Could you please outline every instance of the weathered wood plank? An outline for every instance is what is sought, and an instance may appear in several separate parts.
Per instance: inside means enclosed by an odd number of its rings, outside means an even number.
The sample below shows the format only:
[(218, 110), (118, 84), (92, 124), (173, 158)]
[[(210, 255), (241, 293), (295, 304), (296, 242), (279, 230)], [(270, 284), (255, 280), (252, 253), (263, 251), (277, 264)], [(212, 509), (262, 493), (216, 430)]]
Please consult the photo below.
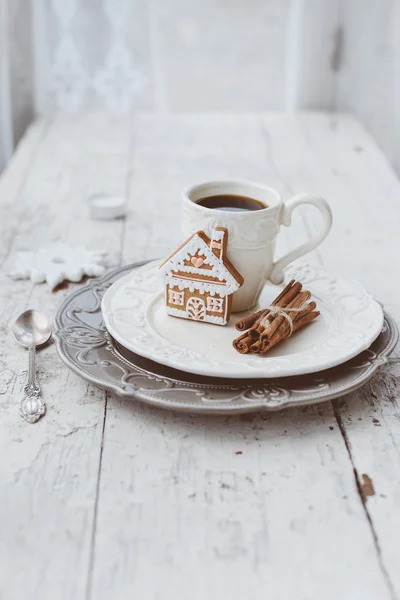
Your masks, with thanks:
[[(400, 311), (397, 299), (398, 283), (394, 266), (398, 243), (398, 234), (400, 223), (400, 184), (380, 151), (356, 120), (345, 116), (337, 118), (314, 114), (294, 118), (291, 123), (285, 119), (278, 123), (267, 118), (266, 126), (275, 140), (275, 160), (284, 178), (297, 188), (318, 190), (330, 200), (334, 210), (334, 226), (331, 234), (318, 251), (319, 258), (328, 268), (359, 280), (385, 307), (400, 322)], [(399, 526), (400, 471), (399, 450), (399, 398), (400, 394), (398, 349), (386, 368), (361, 390), (347, 397), (345, 402), (334, 402), (336, 417), (344, 435), (367, 514), (371, 520), (371, 530), (376, 539), (377, 554), (383, 571), (394, 596), (400, 596), (400, 577), (395, 557), (398, 553), (398, 540), (394, 533)], [(305, 214), (310, 228), (317, 224), (312, 212)], [(285, 142), (290, 131), (290, 148)], [(368, 495), (362, 493), (366, 484)], [(300, 169), (298, 155), (302, 155)]]
[[(180, 596), (197, 599), (222, 597), (260, 599), (267, 595), (281, 599), (392, 598), (377, 552), (375, 541), (355, 481), (352, 461), (331, 404), (270, 415), (235, 418), (202, 418), (166, 413), (111, 397), (108, 402), (99, 492), (91, 598), (125, 598), (127, 593), (150, 599)], [(183, 186), (201, 179), (237, 177), (266, 181), (288, 194), (291, 183), (274, 157), (276, 140), (282, 126), (282, 147), (290, 145), (297, 128), (278, 117), (271, 117), (277, 128), (271, 131), (261, 116), (189, 116), (143, 117), (138, 120), (132, 170), (131, 204), (135, 212), (127, 221), (123, 258), (130, 260), (167, 253), (179, 238), (179, 194)], [(297, 216), (293, 232), (282, 232), (281, 251), (307, 234), (301, 218)], [(303, 160), (301, 154), (297, 158), (299, 171)]]
[(1, 225), (9, 223), (11, 233), (0, 240), (1, 255), (5, 260), (1, 273), (0, 300), (0, 320), (2, 331), (0, 338), (0, 450), (2, 457), (0, 475), (0, 511), (3, 517), (0, 551), (0, 596), (9, 599), (24, 597), (38, 599), (62, 598), (76, 600), (85, 599), (92, 546), (92, 539), (104, 415), (105, 395), (102, 390), (90, 387), (61, 364), (53, 344), (38, 353), (37, 368), (48, 411), (46, 417), (33, 426), (28, 424), (19, 417), (18, 406), (26, 376), (27, 355), (12, 339), (10, 327), (17, 315), (28, 308), (37, 308), (51, 316), (63, 298), (76, 286), (51, 294), (45, 285), (33, 286), (27, 281), (13, 282), (6, 277), (18, 249), (36, 249), (59, 239), (72, 245), (83, 244), (108, 250), (119, 259), (123, 222), (97, 223), (88, 218), (86, 196), (90, 188), (125, 193), (129, 135), (122, 120), (98, 118), (94, 115), (87, 119), (60, 118), (38, 125), (23, 142), (12, 164), (2, 177), (0, 189), (13, 192), (0, 195), (0, 211), (6, 216)]

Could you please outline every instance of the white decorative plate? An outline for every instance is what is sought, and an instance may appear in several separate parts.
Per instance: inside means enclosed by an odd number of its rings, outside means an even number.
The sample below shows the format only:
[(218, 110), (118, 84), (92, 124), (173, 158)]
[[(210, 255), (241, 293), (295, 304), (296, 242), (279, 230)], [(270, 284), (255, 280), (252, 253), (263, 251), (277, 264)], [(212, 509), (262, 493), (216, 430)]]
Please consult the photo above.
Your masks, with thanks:
[[(290, 376), (313, 373), (336, 366), (352, 358), (369, 347), (381, 331), (383, 323), (383, 312), (380, 305), (359, 284), (305, 264), (289, 266), (285, 272), (285, 280), (298, 279), (312, 294), (321, 312), (320, 317), (289, 339), (273, 348), (267, 355), (239, 354), (232, 346), (233, 339), (239, 335), (233, 324), (246, 313), (240, 313), (232, 315), (229, 325), (225, 327), (170, 317), (166, 315), (162, 280), (158, 271), (159, 261), (153, 261), (115, 282), (106, 292), (102, 301), (102, 311), (105, 324), (111, 335), (128, 350), (162, 364), (191, 373), (209, 376), (231, 378), (264, 378)], [(275, 298), (281, 287), (266, 283), (260, 299), (260, 306), (266, 306)]]
[[(125, 398), (136, 399), (159, 408), (202, 414), (220, 414), (229, 415), (263, 410), (267, 411), (331, 400), (348, 394), (363, 385), (386, 363), (398, 340), (398, 329), (393, 319), (386, 314), (381, 334), (369, 348), (345, 364), (315, 374), (273, 379), (218, 379), (191, 374), (169, 368), (132, 353), (113, 340), (104, 325), (100, 305), (106, 290), (117, 280), (143, 265), (139, 263), (113, 270), (101, 279), (92, 280), (68, 296), (58, 308), (54, 323), (54, 336), (60, 357), (73, 372), (94, 384)], [(383, 372), (380, 376), (384, 378), (388, 375)]]

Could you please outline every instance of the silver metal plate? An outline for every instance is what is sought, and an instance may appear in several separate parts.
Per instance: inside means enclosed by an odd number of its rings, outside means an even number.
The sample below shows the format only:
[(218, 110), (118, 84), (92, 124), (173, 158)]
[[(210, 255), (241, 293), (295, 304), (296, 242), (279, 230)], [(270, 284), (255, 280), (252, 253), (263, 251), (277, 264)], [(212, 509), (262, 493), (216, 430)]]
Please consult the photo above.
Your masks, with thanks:
[(101, 300), (106, 290), (119, 278), (147, 262), (147, 261), (113, 270), (100, 280), (94, 280), (73, 293), (61, 304), (55, 317), (54, 330), (58, 353), (67, 366), (77, 374), (90, 382), (124, 397), (131, 397), (161, 408), (197, 413), (222, 414), (242, 413), (263, 410), (274, 410), (291, 406), (304, 405), (329, 400), (350, 393), (368, 381), (378, 368), (384, 364), (398, 341), (398, 329), (393, 319), (386, 312), (383, 330), (370, 348), (342, 365), (314, 374), (273, 379), (247, 380), (206, 377), (195, 375), (167, 367), (132, 353), (115, 342), (104, 326), (101, 311)]

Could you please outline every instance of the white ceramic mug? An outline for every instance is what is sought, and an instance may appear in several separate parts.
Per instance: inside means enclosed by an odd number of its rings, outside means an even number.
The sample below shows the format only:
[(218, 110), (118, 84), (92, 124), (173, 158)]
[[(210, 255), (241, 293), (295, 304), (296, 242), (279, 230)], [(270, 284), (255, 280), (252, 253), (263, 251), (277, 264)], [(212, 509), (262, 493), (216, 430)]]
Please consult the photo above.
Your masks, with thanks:
[[(203, 230), (209, 236), (213, 228), (220, 226), (227, 228), (229, 234), (228, 249), (228, 258), (244, 278), (244, 284), (233, 296), (232, 311), (237, 312), (247, 310), (255, 306), (265, 282), (268, 278), (274, 285), (283, 282), (283, 269), (291, 262), (317, 247), (329, 233), (332, 223), (332, 214), (329, 204), (323, 198), (307, 194), (301, 194), (294, 196), (284, 203), (281, 196), (276, 190), (263, 185), (245, 181), (211, 181), (191, 186), (184, 190), (182, 200), (182, 222), (184, 235), (188, 237), (196, 231)], [(274, 262), (274, 255), (276, 240), (281, 225), (290, 226), (293, 209), (302, 204), (312, 204), (321, 210), (322, 224), (320, 231), (311, 239)], [(267, 205), (265, 209), (244, 212), (226, 211), (207, 208), (198, 204), (198, 200), (219, 194), (233, 194), (258, 200)]]

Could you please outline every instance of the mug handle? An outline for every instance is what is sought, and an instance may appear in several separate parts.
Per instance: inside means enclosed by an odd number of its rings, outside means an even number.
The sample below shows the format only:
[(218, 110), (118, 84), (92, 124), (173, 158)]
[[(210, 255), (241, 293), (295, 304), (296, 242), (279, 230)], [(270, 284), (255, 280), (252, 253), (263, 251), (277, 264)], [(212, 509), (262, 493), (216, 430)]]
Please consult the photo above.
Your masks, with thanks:
[(298, 206), (304, 204), (308, 204), (316, 206), (320, 211), (322, 215), (322, 226), (320, 231), (310, 240), (302, 244), (297, 248), (289, 252), (274, 263), (269, 279), (274, 284), (281, 284), (284, 278), (283, 270), (288, 264), (314, 249), (327, 237), (332, 225), (332, 214), (331, 209), (327, 201), (321, 197), (315, 196), (308, 194), (300, 194), (292, 197), (287, 202), (283, 204), (280, 217), (281, 224), (289, 227), (291, 223), (291, 218), (293, 210)]

